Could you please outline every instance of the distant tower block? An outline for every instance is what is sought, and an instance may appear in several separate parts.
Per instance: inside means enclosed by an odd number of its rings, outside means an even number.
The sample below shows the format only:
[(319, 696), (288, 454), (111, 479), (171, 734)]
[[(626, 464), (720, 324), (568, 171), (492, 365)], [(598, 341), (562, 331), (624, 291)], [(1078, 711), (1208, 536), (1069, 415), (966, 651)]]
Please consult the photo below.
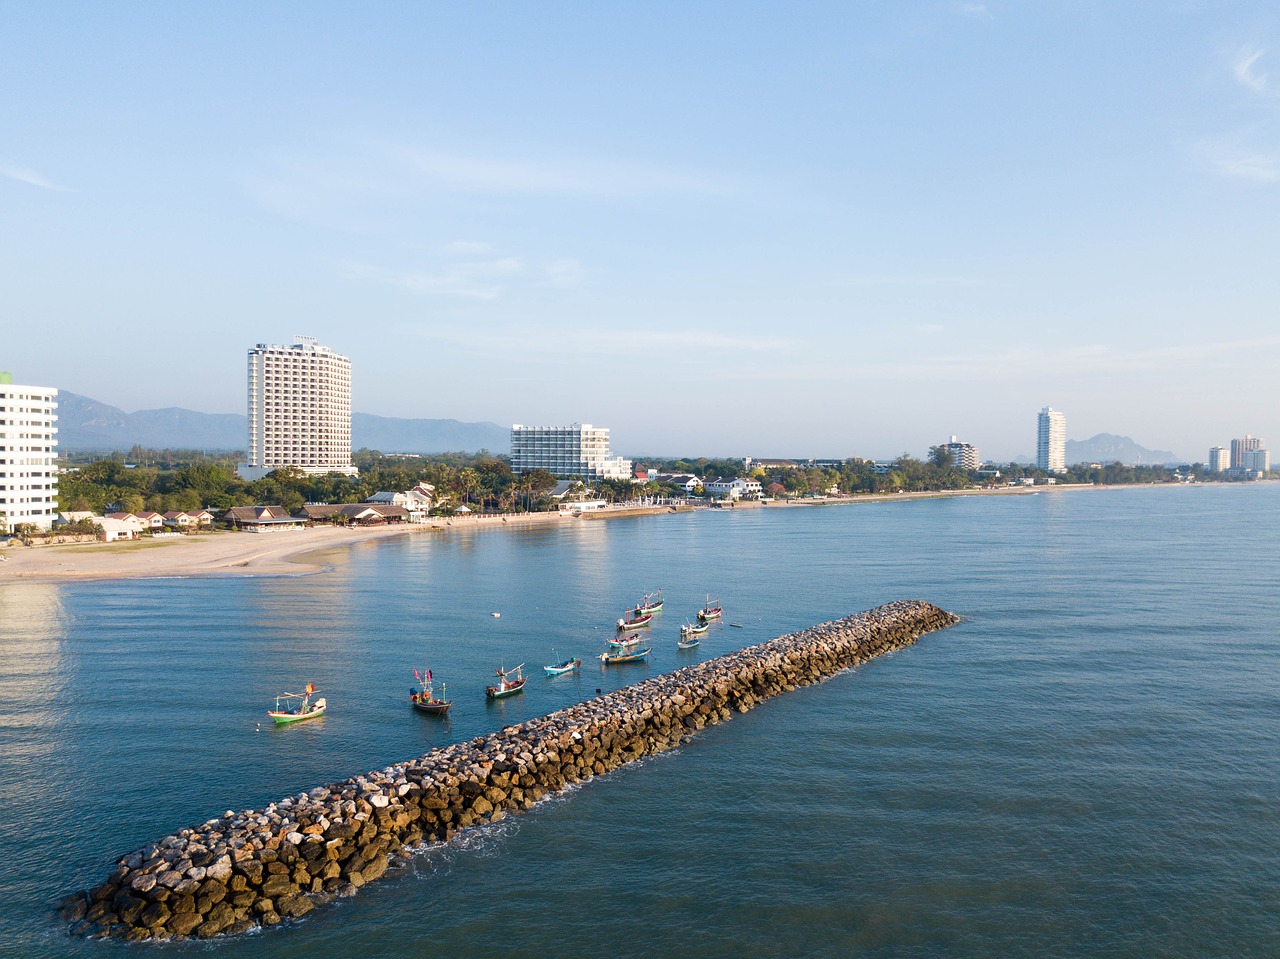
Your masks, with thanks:
[(1040, 411), (1038, 418), (1037, 469), (1053, 472), (1066, 472), (1066, 437), (1065, 414), (1047, 406)]

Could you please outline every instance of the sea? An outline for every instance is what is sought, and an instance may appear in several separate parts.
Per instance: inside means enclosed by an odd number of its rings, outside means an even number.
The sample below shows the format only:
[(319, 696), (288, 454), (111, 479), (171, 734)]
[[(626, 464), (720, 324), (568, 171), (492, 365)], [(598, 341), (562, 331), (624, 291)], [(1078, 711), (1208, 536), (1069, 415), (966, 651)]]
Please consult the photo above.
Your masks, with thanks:
[[(0, 956), (447, 957), (1236, 957), (1280, 955), (1280, 555), (1280, 484), (1239, 484), (1067, 491), (821, 506), (718, 510), (536, 526), (460, 529), (333, 547), (321, 575), (8, 584), (0, 588)], [(697, 661), (897, 599), (928, 599), (962, 616), (962, 623), (824, 682), (773, 699), (668, 751), (570, 789), (528, 812), (427, 847), (379, 882), (291, 924), (220, 941), (142, 946), (72, 939), (54, 911), (63, 894), (102, 883), (118, 857), (178, 829), (413, 757)], [(597, 659), (624, 608), (661, 587), (665, 603), (646, 662), (606, 667)], [(324, 719), (283, 729), (266, 722), (276, 695), (311, 682), (330, 703)], [(445, 721), (409, 709), (413, 671), (429, 669), (456, 705)], [(710, 598), (723, 601), (727, 616), (693, 652), (677, 650), (678, 627)], [(495, 670), (522, 664), (531, 678), (523, 695), (492, 703), (483, 693)], [(550, 680), (540, 667), (572, 655), (584, 658), (581, 672)]]

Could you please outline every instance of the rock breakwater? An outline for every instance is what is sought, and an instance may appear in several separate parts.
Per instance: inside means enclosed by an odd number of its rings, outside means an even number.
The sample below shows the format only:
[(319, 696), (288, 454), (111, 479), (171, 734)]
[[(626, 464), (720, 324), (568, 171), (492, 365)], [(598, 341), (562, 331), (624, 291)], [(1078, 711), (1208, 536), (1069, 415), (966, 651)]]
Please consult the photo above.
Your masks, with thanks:
[(461, 830), (526, 810), (547, 795), (641, 757), (673, 747), (704, 726), (720, 722), (774, 695), (822, 680), (846, 668), (909, 645), (928, 632), (954, 624), (958, 617), (924, 601), (903, 601), (813, 627), (630, 686), (494, 733), (432, 751), (422, 757), (280, 800), (260, 810), (229, 813), (150, 844), (119, 859), (104, 884), (64, 898), (60, 912), (73, 934), (134, 940), (200, 938), (238, 933), (300, 917), (336, 896), (347, 896), (380, 877), (418, 843), (447, 841)]

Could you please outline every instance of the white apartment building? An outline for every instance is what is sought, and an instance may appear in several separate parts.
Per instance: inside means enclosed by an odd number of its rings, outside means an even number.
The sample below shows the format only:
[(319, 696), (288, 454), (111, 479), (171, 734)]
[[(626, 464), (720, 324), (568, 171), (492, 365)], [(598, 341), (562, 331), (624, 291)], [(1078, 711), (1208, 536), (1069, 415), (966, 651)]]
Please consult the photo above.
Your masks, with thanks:
[(1208, 469), (1212, 472), (1223, 472), (1230, 467), (1229, 451), (1225, 448), (1215, 446), (1209, 450)]
[(741, 499), (745, 497), (760, 497), (763, 492), (762, 487), (759, 481), (751, 478), (728, 478), (718, 477), (704, 484), (704, 489), (707, 494), (713, 497), (721, 497), (733, 500)]
[(1246, 454), (1263, 448), (1263, 444), (1260, 438), (1245, 433), (1245, 437), (1231, 440), (1231, 452), (1230, 467), (1235, 468), (1246, 468), (1245, 460)]
[(610, 456), (609, 428), (595, 428), (590, 424), (575, 424), (565, 427), (533, 427), (516, 424), (511, 429), (512, 470), (516, 475), (540, 468), (559, 478), (579, 477), (588, 480), (611, 479), (630, 479), (632, 474), (632, 460)]
[(1065, 472), (1066, 466), (1066, 439), (1065, 414), (1047, 406), (1040, 411), (1038, 418), (1037, 468), (1048, 471)]
[(1270, 470), (1270, 455), (1267, 449), (1259, 447), (1255, 449), (1244, 451), (1241, 456), (1241, 469), (1252, 472), (1265, 473)]
[(979, 449), (971, 444), (959, 442), (956, 436), (952, 435), (949, 443), (943, 445), (950, 455), (953, 463), (956, 468), (964, 470), (977, 470), (981, 462)]
[(342, 473), (353, 477), (358, 473), (351, 460), (351, 400), (349, 359), (307, 337), (297, 337), (291, 346), (259, 344), (248, 352), (248, 461), (237, 470), (244, 479), (255, 480), (280, 467), (296, 467), (310, 474)]
[(55, 388), (13, 384), (11, 373), (0, 373), (0, 532), (9, 533), (19, 524), (33, 524), (45, 530), (50, 528), (56, 514), (58, 483), (56, 426), (57, 392)]

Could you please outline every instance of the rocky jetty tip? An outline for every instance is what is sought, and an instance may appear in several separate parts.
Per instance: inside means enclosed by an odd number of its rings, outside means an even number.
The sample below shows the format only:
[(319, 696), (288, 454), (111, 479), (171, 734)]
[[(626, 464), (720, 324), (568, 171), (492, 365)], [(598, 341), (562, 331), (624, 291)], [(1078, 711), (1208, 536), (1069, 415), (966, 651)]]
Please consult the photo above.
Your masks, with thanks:
[(704, 726), (718, 723), (771, 697), (819, 681), (879, 655), (911, 645), (924, 634), (957, 623), (957, 616), (923, 601), (901, 601), (779, 637), (762, 644), (678, 670), (493, 733), (436, 750), (419, 758), (282, 799), (260, 810), (230, 812), (147, 845), (119, 859), (101, 886), (65, 897), (59, 911), (73, 935), (134, 940), (175, 940), (235, 934), (296, 919), (335, 897), (353, 895), (424, 841), (445, 842), (464, 829), (528, 809), (545, 796), (644, 756), (672, 748)]

